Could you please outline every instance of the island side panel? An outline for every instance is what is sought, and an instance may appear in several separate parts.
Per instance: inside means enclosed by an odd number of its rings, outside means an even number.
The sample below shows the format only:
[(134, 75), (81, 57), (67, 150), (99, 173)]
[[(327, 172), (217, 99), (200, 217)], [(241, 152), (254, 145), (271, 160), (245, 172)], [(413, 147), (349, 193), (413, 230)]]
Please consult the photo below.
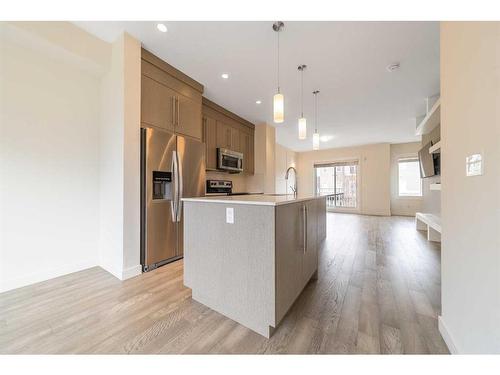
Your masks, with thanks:
[[(184, 284), (192, 289), (193, 298), (201, 303), (251, 329), (267, 337), (270, 335), (270, 326), (275, 326), (275, 206), (221, 203), (191, 202), (187, 201), (184, 205)], [(226, 210), (230, 206), (234, 211), (234, 224), (226, 223)]]
[(326, 197), (322, 197), (324, 198), (318, 198), (316, 201), (318, 212), (317, 210), (318, 218), (318, 240), (320, 243), (324, 240), (326, 239), (327, 231), (327, 217), (326, 212), (327, 214), (326, 201)]
[(295, 203), (277, 206), (276, 211), (276, 322), (279, 323), (301, 292), (303, 287), (301, 276), (303, 272), (304, 242), (303, 211), (304, 203)]

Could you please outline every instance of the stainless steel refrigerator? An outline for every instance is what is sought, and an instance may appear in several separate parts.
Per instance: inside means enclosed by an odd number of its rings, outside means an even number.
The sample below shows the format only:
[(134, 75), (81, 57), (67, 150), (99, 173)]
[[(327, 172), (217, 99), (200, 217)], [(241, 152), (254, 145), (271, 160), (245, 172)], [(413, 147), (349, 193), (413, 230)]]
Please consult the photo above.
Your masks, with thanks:
[(149, 271), (169, 262), (182, 258), (183, 254), (183, 206), (181, 198), (203, 196), (205, 188), (205, 148), (204, 143), (174, 134), (170, 132), (151, 128), (141, 128), (141, 263), (145, 272)]

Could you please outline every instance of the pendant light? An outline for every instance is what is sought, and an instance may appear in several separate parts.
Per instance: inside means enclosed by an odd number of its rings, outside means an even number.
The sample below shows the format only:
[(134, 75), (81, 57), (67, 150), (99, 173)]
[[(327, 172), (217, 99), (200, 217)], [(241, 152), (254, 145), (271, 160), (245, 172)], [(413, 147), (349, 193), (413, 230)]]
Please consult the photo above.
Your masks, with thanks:
[(280, 54), (279, 33), (284, 29), (284, 22), (278, 21), (273, 24), (273, 30), (277, 33), (278, 43), (278, 48), (277, 71), (277, 84), (278, 82), (277, 92), (273, 98), (273, 119), (275, 123), (284, 123), (284, 96), (280, 92), (280, 85), (279, 81), (280, 75)]
[(315, 130), (313, 136), (313, 150), (319, 150), (320, 140), (320, 136), (317, 129), (317, 94), (321, 91), (317, 90), (314, 90), (316, 91), (313, 91), (315, 103)]
[(298, 139), (303, 140), (307, 138), (307, 122), (305, 116), (304, 118), (303, 109), (303, 73), (307, 66), (303, 64), (298, 66), (298, 69), (301, 73), (301, 115), (299, 119), (298, 120)]

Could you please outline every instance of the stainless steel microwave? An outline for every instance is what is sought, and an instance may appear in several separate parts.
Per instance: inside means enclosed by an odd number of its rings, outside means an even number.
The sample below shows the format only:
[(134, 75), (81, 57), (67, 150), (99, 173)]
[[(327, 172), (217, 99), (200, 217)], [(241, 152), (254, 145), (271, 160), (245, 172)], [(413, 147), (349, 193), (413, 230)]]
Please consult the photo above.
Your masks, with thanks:
[(235, 173), (242, 172), (243, 170), (243, 155), (242, 153), (223, 148), (217, 148), (217, 169), (223, 170)]

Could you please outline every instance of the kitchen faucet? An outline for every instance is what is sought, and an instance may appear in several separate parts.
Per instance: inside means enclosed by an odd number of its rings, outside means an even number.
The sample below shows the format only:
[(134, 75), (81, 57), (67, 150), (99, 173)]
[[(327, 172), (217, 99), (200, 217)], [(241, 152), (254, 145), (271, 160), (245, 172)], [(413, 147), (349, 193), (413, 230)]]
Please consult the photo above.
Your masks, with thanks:
[(293, 192), (295, 198), (296, 196), (297, 198), (297, 170), (292, 166), (290, 166), (287, 170), (285, 175), (285, 179), (288, 186), (288, 182), (289, 174), (290, 170), (293, 170), (295, 175), (294, 186), (290, 186)]

